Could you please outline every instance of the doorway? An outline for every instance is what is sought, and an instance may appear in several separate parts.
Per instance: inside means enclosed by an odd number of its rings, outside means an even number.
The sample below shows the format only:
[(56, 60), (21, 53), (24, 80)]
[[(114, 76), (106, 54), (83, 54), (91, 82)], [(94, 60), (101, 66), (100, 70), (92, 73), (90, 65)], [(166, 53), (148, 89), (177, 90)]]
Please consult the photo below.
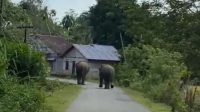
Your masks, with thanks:
[(74, 61), (72, 61), (72, 77), (76, 76), (75, 75), (76, 67), (76, 62)]

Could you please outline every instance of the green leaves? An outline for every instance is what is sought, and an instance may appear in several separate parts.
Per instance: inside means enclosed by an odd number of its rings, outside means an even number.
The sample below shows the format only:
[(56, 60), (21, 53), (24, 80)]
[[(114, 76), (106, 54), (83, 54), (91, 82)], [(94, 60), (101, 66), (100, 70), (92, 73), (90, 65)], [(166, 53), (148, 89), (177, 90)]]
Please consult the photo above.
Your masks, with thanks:
[(38, 79), (40, 80), (45, 78), (48, 74), (49, 70), (48, 66), (42, 54), (31, 49), (26, 45), (22, 44), (18, 44), (10, 43), (5, 47), (7, 48), (7, 52), (8, 66), (7, 70), (10, 75), (13, 75), (26, 80), (29, 78)]
[(15, 112), (19, 112), (17, 111), (24, 112), (38, 112), (42, 110), (44, 105), (44, 96), (42, 92), (35, 87), (37, 86), (26, 84), (22, 85), (21, 83), (20, 85), (16, 78), (11, 77), (7, 77), (7, 78), (0, 76), (0, 108), (1, 112), (11, 112), (9, 111)]
[(186, 106), (183, 101), (180, 90), (179, 92), (180, 85), (180, 81), (182, 77), (188, 77), (189, 74), (187, 68), (183, 62), (183, 58), (181, 54), (177, 52), (170, 52), (166, 50), (158, 48), (155, 48), (149, 45), (132, 46), (130, 44), (129, 46), (125, 48), (125, 52), (127, 60), (127, 62), (118, 66), (117, 69), (117, 81), (124, 86), (129, 87), (143, 91), (153, 99), (157, 101), (165, 103), (171, 106), (173, 110), (177, 110), (181, 112), (186, 112), (185, 108)]

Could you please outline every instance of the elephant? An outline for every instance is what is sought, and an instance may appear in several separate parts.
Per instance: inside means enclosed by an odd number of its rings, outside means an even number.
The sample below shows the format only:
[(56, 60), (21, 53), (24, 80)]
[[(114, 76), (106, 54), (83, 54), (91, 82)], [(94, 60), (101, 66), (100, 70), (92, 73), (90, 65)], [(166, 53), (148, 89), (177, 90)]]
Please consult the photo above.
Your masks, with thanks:
[(78, 63), (77, 62), (76, 67), (77, 80), (77, 84), (81, 84), (83, 85), (86, 83), (84, 83), (86, 75), (89, 71), (90, 68), (88, 63), (83, 61), (82, 61)]
[(99, 87), (103, 87), (103, 82), (105, 85), (105, 89), (109, 89), (110, 87), (113, 88), (114, 87), (113, 84), (113, 80), (115, 72), (114, 66), (113, 68), (111, 65), (107, 64), (102, 64), (100, 68), (99, 69)]

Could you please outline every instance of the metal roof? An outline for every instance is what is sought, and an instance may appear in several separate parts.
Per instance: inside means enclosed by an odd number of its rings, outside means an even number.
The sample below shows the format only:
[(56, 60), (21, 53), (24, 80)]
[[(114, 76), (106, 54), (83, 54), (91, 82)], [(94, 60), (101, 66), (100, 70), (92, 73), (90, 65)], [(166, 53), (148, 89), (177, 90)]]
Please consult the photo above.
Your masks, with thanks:
[(112, 46), (104, 45), (95, 45), (97, 44), (87, 45), (73, 44), (73, 45), (86, 59), (95, 60), (110, 61), (120, 61), (120, 55), (119, 55), (117, 50)]
[(29, 37), (28, 36), (28, 41), (30, 45), (31, 45), (38, 50), (45, 53), (55, 53), (59, 55), (59, 56), (63, 56), (65, 53), (66, 52), (72, 47), (72, 44), (66, 41), (63, 37), (50, 35), (33, 35)]

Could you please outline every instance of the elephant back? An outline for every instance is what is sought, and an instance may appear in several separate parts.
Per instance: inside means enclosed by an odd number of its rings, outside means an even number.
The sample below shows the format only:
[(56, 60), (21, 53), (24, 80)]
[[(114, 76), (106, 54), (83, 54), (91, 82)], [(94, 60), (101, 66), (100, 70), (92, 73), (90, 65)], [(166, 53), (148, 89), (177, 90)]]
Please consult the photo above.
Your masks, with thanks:
[(89, 71), (89, 67), (90, 68), (88, 63), (86, 62), (82, 62), (84, 61), (77, 63), (76, 66), (76, 71), (80, 72), (84, 73), (82, 72), (87, 73)]
[(113, 76), (115, 74), (115, 70), (114, 67), (110, 66), (112, 65), (106, 64), (102, 64), (100, 68), (100, 73), (103, 74), (108, 74)]

